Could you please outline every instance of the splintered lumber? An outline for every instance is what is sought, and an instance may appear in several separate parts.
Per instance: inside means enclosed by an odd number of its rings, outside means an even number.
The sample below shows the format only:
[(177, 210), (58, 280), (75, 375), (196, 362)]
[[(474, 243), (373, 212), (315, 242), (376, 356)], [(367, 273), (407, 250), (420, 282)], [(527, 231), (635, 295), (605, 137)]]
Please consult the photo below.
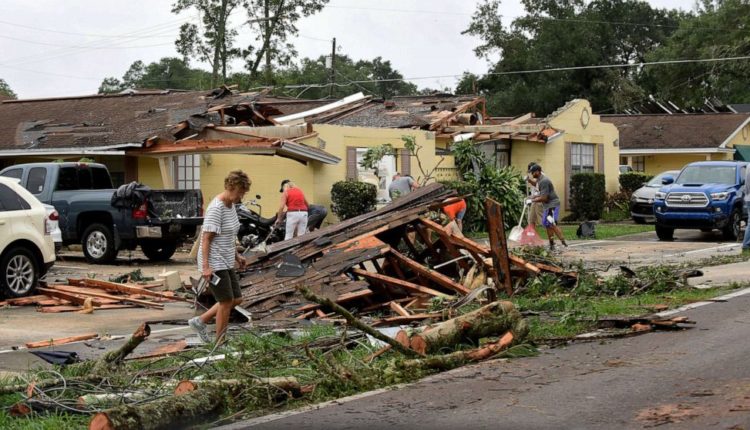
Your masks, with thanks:
[(453, 348), (463, 342), (477, 343), (481, 338), (498, 335), (512, 330), (517, 339), (523, 339), (528, 331), (525, 321), (511, 302), (505, 301), (496, 301), (476, 310), (452, 319), (416, 331), (404, 330), (399, 331), (396, 338), (402, 346), (407, 347), (421, 354), (428, 354), (437, 352), (444, 348)]
[(457, 236), (444, 230), (440, 225), (433, 221), (425, 218), (420, 218), (419, 221), (442, 238), (449, 241), (455, 245), (466, 249), (474, 253), (488, 257), (491, 255), (490, 249), (469, 239), (469, 238)]
[[(37, 311), (43, 313), (53, 313), (74, 312), (81, 311), (83, 308), (80, 306), (64, 305), (56, 305), (54, 306), (44, 306), (37, 308)], [(136, 305), (126, 304), (103, 304), (94, 308), (100, 310), (113, 309), (119, 309), (132, 308), (137, 307)]]
[(92, 339), (98, 337), (98, 334), (94, 333), (90, 333), (86, 334), (67, 337), (34, 342), (25, 343), (26, 348), (32, 349), (37, 348), (47, 347), (65, 344), (75, 342)]
[(387, 336), (363, 323), (343, 307), (335, 303), (329, 299), (317, 296), (304, 286), (299, 286), (298, 288), (301, 294), (307, 299), (317, 303), (324, 307), (332, 310), (345, 318), (347, 322), (350, 326), (358, 329), (370, 335), (379, 340), (391, 345), (394, 349), (407, 356), (413, 357), (419, 354), (399, 343), (391, 337)]
[(391, 301), (390, 303), (389, 301), (389, 306), (393, 311), (401, 316), (406, 317), (412, 316), (411, 315), (411, 314), (399, 304), (397, 302)]
[(428, 279), (441, 286), (463, 295), (469, 294), (471, 292), (462, 285), (454, 281), (450, 278), (434, 270), (432, 270), (409, 258), (395, 250), (391, 250), (390, 253), (400, 262), (416, 273)]
[(102, 299), (106, 299), (124, 302), (155, 309), (163, 309), (164, 305), (150, 301), (132, 298), (127, 296), (117, 296), (89, 289), (84, 290), (80, 287), (57, 285), (50, 285), (49, 288), (59, 291)]
[(139, 345), (149, 336), (151, 330), (149, 325), (143, 322), (133, 333), (129, 339), (119, 349), (108, 352), (98, 359), (92, 371), (95, 374), (108, 370), (112, 365), (116, 365), (120, 363)]
[(145, 287), (138, 287), (112, 282), (94, 279), (81, 279), (80, 285), (91, 288), (95, 288), (129, 294), (134, 294), (155, 297), (170, 300), (175, 300), (191, 302), (193, 300), (171, 294), (149, 290)]
[(496, 288), (503, 287), (508, 296), (513, 295), (513, 290), (508, 249), (506, 240), (502, 205), (493, 199), (487, 198), (485, 202), (486, 215), (487, 219), (491, 253), (493, 262), (494, 271), (493, 275)]
[[(85, 304), (87, 298), (82, 295), (55, 289), (51, 288), (46, 288), (38, 287), (37, 291), (41, 292), (48, 296), (66, 300), (72, 303), (82, 306)], [(101, 300), (93, 299), (92, 304), (97, 307), (103, 304)]]
[(517, 256), (511, 254), (508, 257), (510, 262), (515, 265), (536, 274), (540, 273), (541, 269), (535, 265)]
[(370, 272), (360, 269), (352, 269), (352, 273), (363, 277), (369, 279), (382, 282), (394, 286), (400, 287), (412, 293), (422, 293), (437, 297), (448, 297), (448, 295), (426, 287), (410, 282), (388, 276)]
[(136, 360), (141, 359), (154, 358), (166, 356), (182, 351), (187, 348), (187, 341), (183, 339), (157, 348), (146, 354), (133, 357), (128, 357), (124, 360)]

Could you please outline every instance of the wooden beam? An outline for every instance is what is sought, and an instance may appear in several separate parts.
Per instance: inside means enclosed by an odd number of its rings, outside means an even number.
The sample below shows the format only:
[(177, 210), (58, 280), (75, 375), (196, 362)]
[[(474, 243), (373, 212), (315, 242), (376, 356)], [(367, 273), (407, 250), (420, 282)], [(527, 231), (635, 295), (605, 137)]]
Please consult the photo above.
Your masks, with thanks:
[(25, 343), (25, 346), (30, 349), (35, 348), (39, 348), (60, 345), (80, 341), (92, 339), (98, 337), (98, 334), (94, 333), (90, 333), (88, 334), (80, 335), (62, 338), (44, 340), (44, 341), (31, 342)]
[(401, 279), (395, 278), (385, 275), (378, 274), (359, 269), (352, 269), (352, 273), (363, 277), (367, 279), (370, 279), (402, 288), (413, 293), (421, 293), (431, 295), (437, 297), (448, 297), (448, 295), (430, 288), (426, 287)]
[[(62, 299), (78, 305), (84, 305), (87, 298), (81, 295), (49, 288), (44, 288), (38, 287), (36, 290), (48, 296)], [(96, 299), (92, 299), (92, 306), (101, 306), (102, 302)]]
[[(370, 296), (374, 294), (372, 290), (368, 289), (364, 289), (359, 291), (347, 293), (338, 296), (335, 300), (335, 302), (340, 304), (345, 303), (349, 301), (366, 297)], [(300, 307), (295, 310), (298, 311), (303, 312), (307, 311), (317, 309), (320, 305), (312, 303)]]
[(396, 302), (391, 301), (388, 306), (396, 313), (401, 316), (405, 316), (406, 317), (411, 315), (410, 313), (399, 304)]
[[(59, 291), (102, 299), (109, 299), (156, 309), (163, 309), (164, 307), (162, 304), (140, 299), (131, 298), (127, 296), (117, 296), (105, 293), (94, 291), (84, 291), (79, 287), (75, 287), (59, 285), (50, 285), (49, 288)], [(45, 294), (49, 294), (47, 291)]]
[(161, 298), (169, 300), (178, 300), (192, 303), (194, 300), (174, 295), (170, 295), (160, 292), (152, 291), (145, 288), (135, 287), (123, 284), (106, 281), (95, 279), (81, 279), (82, 286), (130, 294), (136, 294)]
[(427, 227), (437, 233), (440, 237), (445, 239), (460, 247), (466, 248), (468, 250), (486, 257), (491, 256), (491, 250), (487, 247), (475, 242), (470, 239), (464, 237), (460, 237), (445, 231), (440, 225), (433, 221), (424, 218), (420, 218), (420, 222)]
[(537, 274), (541, 272), (540, 268), (529, 262), (517, 256), (510, 254), (508, 257), (510, 262), (513, 264), (526, 270)]
[(492, 255), (494, 271), (493, 275), (496, 288), (504, 287), (504, 288), (509, 297), (513, 294), (512, 281), (510, 273), (510, 262), (508, 252), (507, 241), (505, 235), (502, 206), (495, 200), (488, 198), (485, 202), (486, 215), (488, 222), (491, 255)]
[(470, 294), (470, 290), (446, 276), (434, 270), (432, 270), (409, 258), (395, 250), (391, 250), (391, 254), (398, 260), (416, 273), (430, 280), (443, 287), (464, 295)]

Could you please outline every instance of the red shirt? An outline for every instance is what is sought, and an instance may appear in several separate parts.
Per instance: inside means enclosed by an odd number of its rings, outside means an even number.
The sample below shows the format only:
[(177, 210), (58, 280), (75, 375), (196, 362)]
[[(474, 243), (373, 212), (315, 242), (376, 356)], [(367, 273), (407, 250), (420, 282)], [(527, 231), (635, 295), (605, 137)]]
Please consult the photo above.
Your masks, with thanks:
[(286, 200), (287, 211), (298, 211), (302, 210), (304, 211), (309, 210), (305, 202), (305, 197), (301, 189), (294, 187), (286, 190), (287, 195)]
[(457, 216), (461, 211), (466, 209), (466, 203), (463, 199), (451, 204), (447, 205), (442, 208), (444, 212), (449, 218), (451, 220), (455, 220)]

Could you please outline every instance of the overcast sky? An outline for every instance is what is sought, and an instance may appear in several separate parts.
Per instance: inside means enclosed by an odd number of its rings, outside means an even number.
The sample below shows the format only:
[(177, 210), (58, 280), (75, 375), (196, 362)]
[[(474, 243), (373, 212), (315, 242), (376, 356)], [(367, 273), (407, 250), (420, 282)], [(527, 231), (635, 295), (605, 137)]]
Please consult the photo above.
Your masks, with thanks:
[[(134, 60), (151, 62), (166, 56), (176, 56), (174, 43), (180, 24), (197, 18), (195, 13), (171, 14), (171, 0), (56, 0), (1, 0), (0, 7), (0, 75), (21, 98), (32, 98), (92, 94), (96, 92), (103, 78), (109, 76), (120, 78)], [(329, 54), (331, 49), (330, 38), (336, 37), (340, 53), (344, 53), (355, 59), (369, 59), (379, 56), (390, 60), (396, 69), (409, 78), (458, 75), (465, 71), (481, 73), (487, 70), (486, 62), (475, 57), (473, 49), (478, 43), (477, 39), (459, 34), (467, 27), (477, 1), (445, 0), (332, 0), (322, 12), (299, 22), (300, 36), (294, 41), (301, 57), (314, 57)], [(503, 5), (503, 22), (506, 26), (515, 17), (523, 13), (519, 0), (504, 0)], [(449, 77), (413, 80), (420, 87), (442, 88), (455, 86), (456, 79)], [(656, 7), (684, 8), (693, 3), (682, 0), (648, 0)], [(238, 61), (231, 69), (238, 71), (244, 66)]]

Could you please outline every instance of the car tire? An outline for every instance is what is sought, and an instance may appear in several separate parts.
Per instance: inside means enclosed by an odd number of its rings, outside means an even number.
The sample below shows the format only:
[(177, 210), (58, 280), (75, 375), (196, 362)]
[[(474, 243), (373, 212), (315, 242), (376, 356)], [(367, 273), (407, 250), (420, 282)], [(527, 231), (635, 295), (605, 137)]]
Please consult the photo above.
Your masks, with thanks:
[(95, 223), (86, 228), (82, 237), (82, 246), (85, 258), (89, 263), (96, 264), (105, 264), (113, 262), (116, 258), (118, 251), (115, 247), (114, 238), (111, 228), (103, 224)]
[(641, 217), (632, 217), (632, 218), (636, 225), (637, 224), (645, 224), (646, 222), (645, 218)]
[(655, 227), (655, 230), (658, 238), (662, 241), (674, 241), (674, 228), (664, 227), (666, 226), (661, 226), (657, 224)]
[(738, 238), (740, 233), (742, 217), (741, 211), (739, 207), (735, 207), (731, 213), (727, 224), (722, 230), (723, 239), (730, 241), (736, 241)]
[(141, 243), (141, 248), (145, 256), (151, 261), (167, 261), (173, 256), (177, 248), (177, 243), (169, 241), (149, 241)]
[(26, 296), (33, 292), (37, 284), (38, 278), (40, 273), (39, 268), (39, 264), (32, 251), (25, 247), (21, 246), (16, 246), (5, 251), (0, 261), (0, 286), (6, 298), (14, 298)]

